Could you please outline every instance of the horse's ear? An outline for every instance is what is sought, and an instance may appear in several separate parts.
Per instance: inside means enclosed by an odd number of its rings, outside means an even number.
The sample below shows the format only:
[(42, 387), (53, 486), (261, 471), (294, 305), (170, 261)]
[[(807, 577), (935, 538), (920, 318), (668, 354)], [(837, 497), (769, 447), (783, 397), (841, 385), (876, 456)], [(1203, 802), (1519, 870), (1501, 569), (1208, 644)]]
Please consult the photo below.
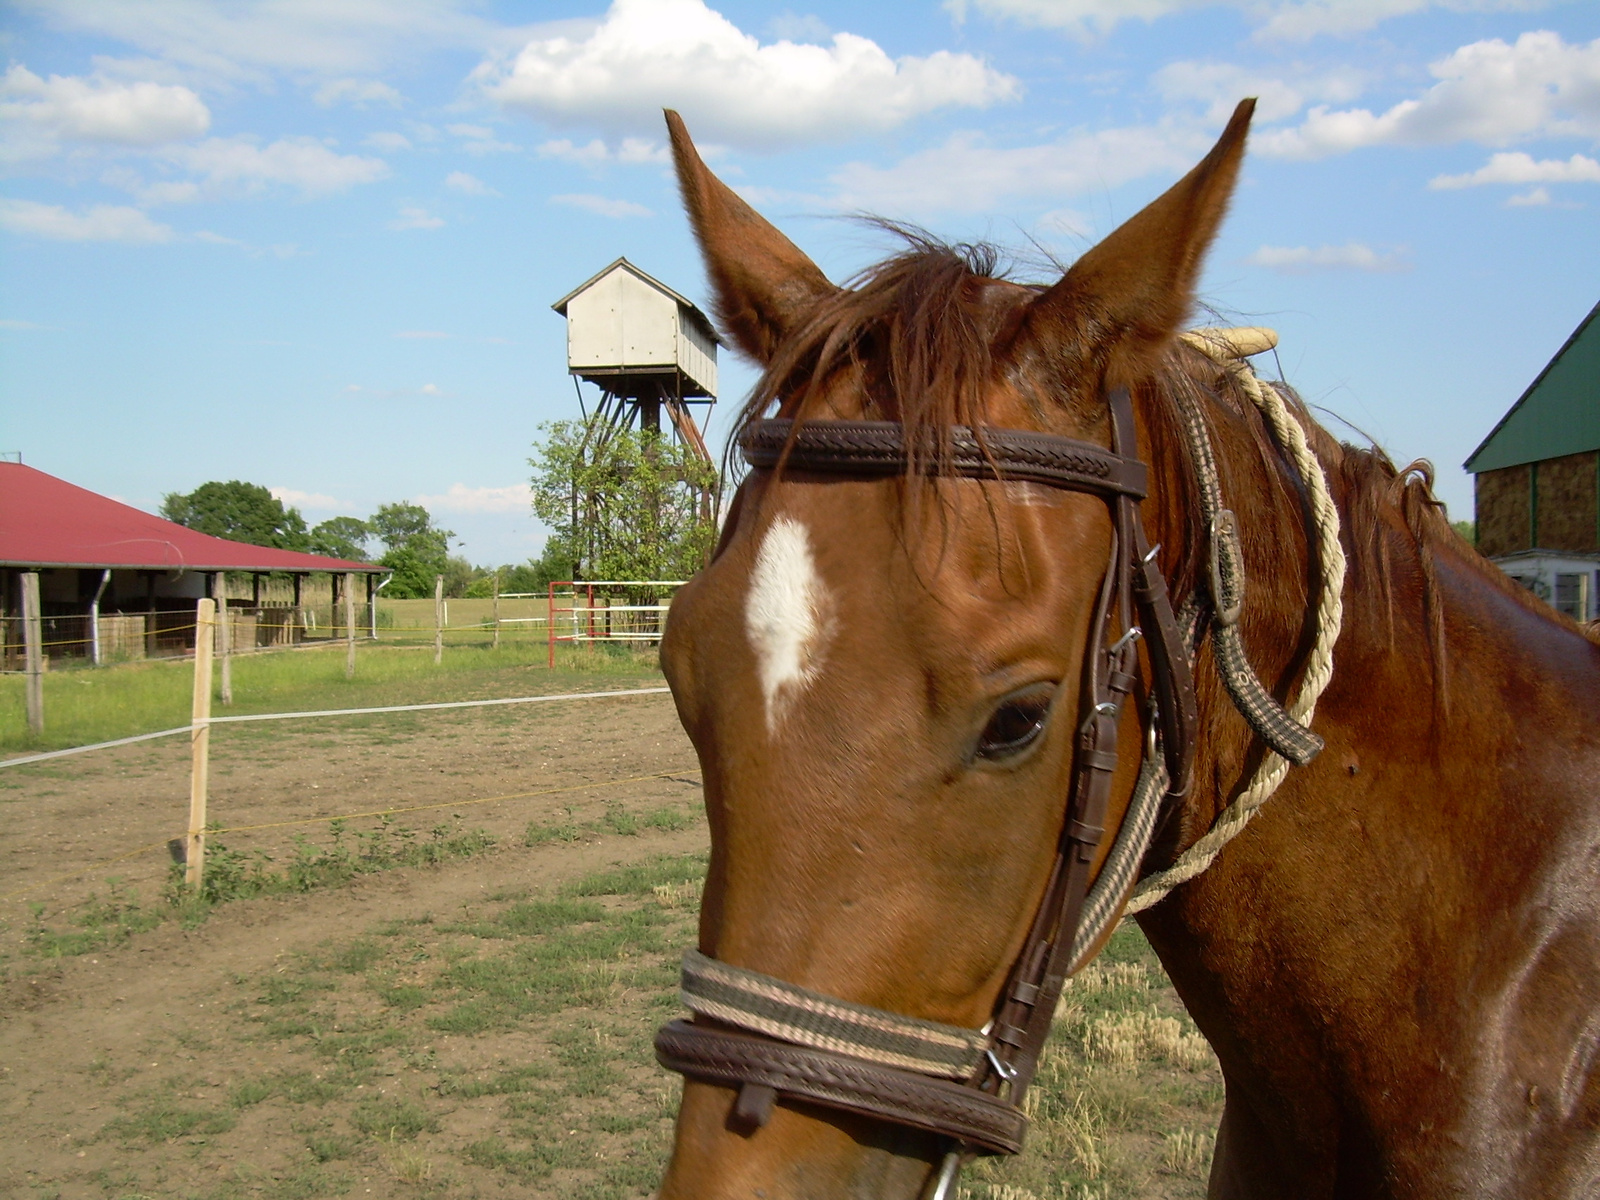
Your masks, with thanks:
[(763, 364), (769, 362), (777, 345), (820, 301), (837, 291), (819, 268), (786, 237), (719, 180), (703, 163), (680, 116), (671, 109), (665, 111), (681, 192), (715, 292), (715, 308), (722, 323), (746, 352)]
[(1061, 279), (1030, 306), (1029, 329), (1036, 335), (1080, 344), (1082, 353), (1104, 369), (1113, 383), (1128, 383), (1161, 350), (1189, 313), (1203, 257), (1222, 220), (1238, 176), (1255, 99), (1245, 99), (1236, 108), (1224, 132), (1208, 155), (1177, 183), (1082, 256)]

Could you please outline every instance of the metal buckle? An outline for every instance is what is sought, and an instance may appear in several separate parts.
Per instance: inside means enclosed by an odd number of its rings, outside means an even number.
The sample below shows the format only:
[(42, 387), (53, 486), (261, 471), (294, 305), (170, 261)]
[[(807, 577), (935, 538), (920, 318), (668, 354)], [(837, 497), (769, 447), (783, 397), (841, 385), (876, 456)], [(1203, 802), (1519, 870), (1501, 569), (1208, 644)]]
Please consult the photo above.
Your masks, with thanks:
[(1215, 620), (1220, 626), (1231, 626), (1237, 622), (1242, 608), (1245, 580), (1237, 517), (1232, 510), (1224, 508), (1216, 512), (1210, 521), (1208, 552), (1209, 581)]

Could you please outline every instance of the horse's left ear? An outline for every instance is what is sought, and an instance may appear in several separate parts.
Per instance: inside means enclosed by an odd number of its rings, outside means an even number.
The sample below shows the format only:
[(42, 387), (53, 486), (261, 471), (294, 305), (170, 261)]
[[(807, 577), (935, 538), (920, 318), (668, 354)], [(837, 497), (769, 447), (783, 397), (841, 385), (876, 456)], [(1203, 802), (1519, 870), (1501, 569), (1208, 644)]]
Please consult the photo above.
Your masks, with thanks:
[(1236, 108), (1224, 132), (1208, 155), (1176, 184), (1082, 256), (1059, 281), (1032, 304), (1028, 319), (1029, 332), (1063, 344), (1075, 343), (1117, 383), (1127, 383), (1162, 348), (1188, 315), (1203, 257), (1220, 224), (1237, 180), (1255, 100), (1246, 98)]
[(683, 198), (715, 292), (717, 315), (744, 351), (765, 366), (778, 346), (821, 301), (837, 291), (819, 268), (782, 233), (751, 208), (707, 168), (698, 153), (680, 116), (668, 109), (665, 116)]

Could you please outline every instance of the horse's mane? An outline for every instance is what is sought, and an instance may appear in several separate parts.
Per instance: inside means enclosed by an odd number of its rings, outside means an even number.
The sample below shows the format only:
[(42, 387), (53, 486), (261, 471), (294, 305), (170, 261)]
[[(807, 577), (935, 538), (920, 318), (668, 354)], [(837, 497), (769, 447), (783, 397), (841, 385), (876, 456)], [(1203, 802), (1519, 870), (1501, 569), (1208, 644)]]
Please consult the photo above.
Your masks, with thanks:
[[(862, 419), (901, 420), (913, 448), (953, 425), (983, 426), (983, 399), (1025, 304), (1045, 286), (1029, 284), (997, 295), (990, 283), (1009, 280), (1000, 251), (990, 244), (947, 244), (918, 229), (881, 223), (906, 241), (905, 249), (852, 279), (815, 310), (800, 330), (783, 342), (740, 413), (734, 439), (778, 404), (781, 415), (805, 418), (827, 386), (845, 371), (861, 372)], [(1443, 620), (1436, 588), (1434, 551), (1448, 545), (1464, 549), (1432, 491), (1432, 465), (1421, 459), (1399, 469), (1381, 448), (1340, 442), (1320, 426), (1293, 388), (1275, 383), (1302, 424), (1341, 504), (1350, 558), (1350, 594), (1377, 608), (1372, 615), (1394, 635), (1398, 600), (1415, 596), (1433, 655), (1438, 695), (1444, 694)], [(1213, 430), (1227, 493), (1230, 457), (1237, 473), (1240, 454), (1257, 456), (1283, 485), (1251, 500), (1268, 504), (1267, 529), (1303, 523), (1302, 497), (1267, 426), (1222, 369), (1194, 349), (1176, 345), (1137, 391), (1154, 476), (1193, 496), (1194, 472), (1185, 446), (1179, 405), (1200, 403)], [(1174, 595), (1180, 598), (1192, 589), (1201, 571), (1207, 535), (1195, 504), (1165, 505), (1178, 524), (1162, 533)], [(1032, 391), (1043, 405), (1082, 393), (1067, 379), (1033, 379)]]

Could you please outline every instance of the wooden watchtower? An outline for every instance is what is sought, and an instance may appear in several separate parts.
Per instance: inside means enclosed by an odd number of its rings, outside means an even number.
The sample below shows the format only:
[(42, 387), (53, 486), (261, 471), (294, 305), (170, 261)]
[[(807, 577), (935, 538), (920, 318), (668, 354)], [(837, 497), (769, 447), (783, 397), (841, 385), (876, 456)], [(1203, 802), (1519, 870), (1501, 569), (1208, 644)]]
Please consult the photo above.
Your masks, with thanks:
[(679, 441), (704, 461), (712, 461), (691, 406), (714, 404), (717, 391), (717, 348), (721, 343), (708, 318), (691, 301), (620, 257), (551, 306), (567, 319), (568, 373), (597, 387), (602, 394), (596, 411), (607, 424), (660, 430), (664, 410)]

